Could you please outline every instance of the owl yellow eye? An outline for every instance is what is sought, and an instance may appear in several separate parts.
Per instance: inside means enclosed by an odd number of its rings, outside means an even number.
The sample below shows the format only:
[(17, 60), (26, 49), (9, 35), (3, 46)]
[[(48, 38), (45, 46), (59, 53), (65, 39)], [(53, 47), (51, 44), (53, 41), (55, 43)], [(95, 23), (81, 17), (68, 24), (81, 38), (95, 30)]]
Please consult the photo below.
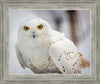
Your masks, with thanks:
[(28, 26), (24, 26), (24, 30), (26, 30), (26, 31), (30, 29)]
[(38, 25), (37, 27), (38, 29), (42, 29), (43, 27), (43, 25)]

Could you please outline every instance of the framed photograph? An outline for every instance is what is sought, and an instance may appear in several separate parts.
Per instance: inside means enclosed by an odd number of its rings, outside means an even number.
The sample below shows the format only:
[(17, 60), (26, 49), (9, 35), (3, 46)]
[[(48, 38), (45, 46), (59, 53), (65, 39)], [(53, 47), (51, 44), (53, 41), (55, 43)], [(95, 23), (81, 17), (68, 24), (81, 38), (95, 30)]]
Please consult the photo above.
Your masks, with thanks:
[(87, 1), (77, 1), (75, 2), (74, 0), (70, 2), (68, 1), (57, 1), (59, 0), (51, 1), (34, 1), (23, 0), (21, 1), (13, 0), (14, 1), (6, 0), (5, 1), (1, 0), (0, 5), (0, 39), (0, 72), (0, 76), (1, 84), (6, 84), (10, 83), (12, 84), (16, 83), (21, 84), (19, 83), (26, 84), (24, 83), (37, 84), (41, 84), (39, 83), (48, 84), (57, 83), (66, 84), (68, 83), (73, 84), (73, 82), (76, 84), (99, 84), (100, 82), (99, 77), (100, 79), (99, 66), (100, 61), (99, 54), (99, 20), (99, 7), (100, 5), (98, 0), (94, 1), (95, 2)]
[[(76, 45), (78, 48), (78, 52), (79, 52), (84, 56), (80, 56), (86, 59), (81, 61), (87, 61), (82, 63), (87, 64), (83, 66), (86, 69), (81, 68), (83, 69), (80, 72), (82, 74), (90, 74), (90, 34), (90, 10), (50, 10), (34, 10), (30, 9), (32, 10), (10, 10), (9, 13), (9, 19), (10, 25), (9, 23), (10, 29), (10, 47), (9, 45), (10, 52), (10, 56), (9, 63), (10, 61), (9, 69), (9, 73), (12, 74), (30, 74), (34, 73), (39, 74), (58, 73), (58, 69), (56, 72), (55, 67), (57, 66), (54, 66), (52, 62), (56, 60), (51, 61), (52, 58), (49, 58), (49, 56), (45, 54), (49, 53), (47, 48), (46, 50), (44, 42), (41, 37), (42, 36), (46, 39), (46, 38), (50, 40), (51, 41), (55, 41), (56, 44), (56, 40), (59, 37), (61, 36), (55, 37), (55, 31), (62, 33), (60, 35), (63, 33), (65, 36), (64, 38), (72, 40), (75, 46)], [(44, 31), (49, 32), (45, 30), (45, 25), (50, 26), (46, 23), (43, 25), (44, 20), (48, 22), (51, 26), (51, 27), (54, 32), (54, 36), (47, 36), (47, 37), (39, 34), (36, 32), (41, 32), (41, 34), (44, 28)], [(77, 59), (76, 57), (72, 59), (71, 57), (68, 57), (64, 59), (70, 63), (71, 64), (72, 62), (73, 71), (69, 73), (68, 71), (64, 74), (78, 74), (79, 72), (77, 72), (78, 68), (77, 66), (73, 66), (78, 64), (78, 61), (76, 60), (76, 64), (71, 61), (76, 59)], [(71, 51), (69, 50), (64, 50), (64, 48), (63, 47), (59, 48), (63, 50), (59, 50), (63, 52), (64, 56), (69, 55), (74, 55), (75, 52), (71, 49)], [(21, 49), (24, 51), (28, 51), (28, 53), (26, 52), (22, 59), (23, 59), (22, 61), (19, 54), (19, 53), (22, 54), (21, 50), (19, 48), (23, 47), (21, 46), (24, 45), (25, 50)], [(25, 30), (23, 31), (25, 36), (20, 39), (21, 36), (19, 36), (21, 29)], [(27, 53), (29, 56), (29, 53), (32, 53), (37, 56), (35, 58), (32, 54), (32, 58), (31, 58), (26, 56)], [(21, 39), (25, 40), (24, 41), (19, 47), (20, 41)], [(69, 43), (65, 43), (64, 47), (68, 47), (67, 44), (71, 44), (73, 47), (73, 44)], [(62, 55), (62, 58), (58, 58), (60, 62), (63, 57), (62, 53), (59, 53), (59, 55)], [(34, 45), (32, 48), (34, 47), (34, 49), (29, 48), (27, 47), (31, 45), (31, 46)], [(20, 63), (24, 60), (28, 61), (24, 64), (25, 63)], [(29, 39), (22, 39), (25, 37), (29, 36)], [(25, 65), (27, 63), (29, 63), (30, 64), (26, 66), (29, 67), (27, 69)], [(32, 23), (33, 26), (31, 28), (31, 24), (28, 23), (28, 22)], [(34, 42), (30, 43), (30, 38)], [(29, 68), (30, 69), (31, 66), (32, 70), (26, 70)], [(55, 43), (50, 43), (50, 47), (53, 44)], [(51, 39), (52, 37), (56, 39), (53, 40)], [(40, 38), (43, 42), (43, 43), (40, 41), (39, 41)], [(42, 33), (48, 35), (48, 33), (44, 33), (44, 32)], [(22, 25), (22, 27), (21, 28), (18, 26)], [(41, 29), (38, 28), (38, 24), (40, 27)], [(40, 46), (38, 42), (40, 42), (41, 43)], [(25, 22), (24, 21), (23, 23), (24, 19), (26, 19)], [(77, 67), (77, 69), (76, 71), (75, 67)], [(33, 59), (34, 62), (32, 62), (32, 59)], [(23, 44), (25, 41), (25, 44), (26, 45)], [(18, 47), (16, 50), (16, 46)], [(34, 63), (38, 63), (38, 65), (36, 64)], [(63, 63), (62, 66), (64, 67)], [(33, 66), (34, 67), (34, 71), (33, 69)], [(40, 19), (41, 21), (41, 22), (39, 21)], [(84, 25), (84, 27), (81, 26)], [(27, 35), (27, 32), (29, 34)], [(36, 43), (34, 43), (35, 41), (36, 41)], [(40, 55), (43, 54), (43, 56)], [(38, 69), (36, 69), (36, 68), (40, 68)], [(44, 26), (43, 28), (41, 27)], [(50, 42), (45, 42), (48, 43)], [(37, 53), (39, 54), (34, 54)], [(58, 59), (57, 56), (56, 58)], [(33, 33), (34, 31), (34, 35)], [(53, 35), (53, 31), (52, 34)], [(63, 38), (62, 36), (61, 38)], [(36, 48), (35, 46), (36, 44)], [(53, 52), (55, 52), (54, 50)], [(80, 62), (79, 64), (81, 64)], [(82, 66), (84, 65), (80, 65)], [(59, 73), (61, 73), (60, 71)], [(31, 21), (33, 22), (30, 22)], [(38, 30), (35, 30), (36, 29)], [(49, 31), (50, 33), (50, 30)], [(22, 32), (21, 33), (22, 35)], [(42, 43), (42, 46), (41, 45)], [(57, 48), (57, 45), (56, 46)], [(49, 49), (49, 46), (48, 47)]]

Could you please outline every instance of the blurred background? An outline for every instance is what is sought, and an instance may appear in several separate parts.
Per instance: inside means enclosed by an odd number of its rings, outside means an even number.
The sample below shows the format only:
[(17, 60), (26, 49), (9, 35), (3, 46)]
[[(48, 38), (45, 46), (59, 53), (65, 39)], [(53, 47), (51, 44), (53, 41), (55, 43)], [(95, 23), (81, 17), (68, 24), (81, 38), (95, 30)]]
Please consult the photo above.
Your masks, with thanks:
[[(38, 17), (46, 20), (50, 24), (53, 29), (60, 32), (65, 34), (66, 38), (68, 38), (73, 41), (78, 48), (81, 53), (82, 53), (84, 58), (86, 58), (89, 62), (90, 60), (90, 11), (88, 10), (10, 10), (10, 18), (9, 16), (10, 22), (10, 30), (9, 28), (10, 34), (10, 52), (9, 50), (10, 54), (10, 61), (9, 59), (10, 67), (9, 65), (10, 69), (10, 74), (35, 74), (28, 69), (29, 68), (24, 69), (21, 67), (18, 61), (15, 50), (15, 45), (17, 41), (17, 33), (19, 24), (25, 20), (31, 18), (36, 18)], [(82, 70), (82, 74), (90, 74), (90, 66), (89, 68), (83, 69)]]

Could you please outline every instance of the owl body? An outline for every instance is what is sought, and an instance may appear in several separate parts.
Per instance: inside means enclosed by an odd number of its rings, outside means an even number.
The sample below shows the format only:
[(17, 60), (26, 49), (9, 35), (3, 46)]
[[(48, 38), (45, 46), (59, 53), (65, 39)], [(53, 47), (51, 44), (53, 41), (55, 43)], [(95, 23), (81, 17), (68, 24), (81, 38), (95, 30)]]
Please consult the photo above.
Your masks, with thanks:
[[(49, 53), (48, 55), (49, 51), (48, 50), (51, 44), (56, 42), (57, 41), (62, 40), (62, 37), (65, 38), (64, 35), (59, 33), (60, 32), (53, 31), (51, 31), (56, 33), (49, 35), (51, 34), (47, 35), (43, 35), (38, 38), (38, 36), (36, 39), (30, 38), (26, 38), (28, 37), (24, 38), (23, 37), (19, 39), (18, 38), (19, 42), (18, 47), (21, 52), (22, 54), (23, 52), (23, 56), (24, 60), (26, 60), (26, 63), (27, 67), (29, 67), (31, 69), (36, 73), (46, 73), (50, 72), (54, 73), (55, 72), (60, 73), (60, 72), (59, 70), (50, 57)], [(34, 68), (37, 68), (35, 70), (35, 72), (34, 70)], [(29, 61), (27, 61), (27, 60), (31, 60)], [(61, 36), (56, 36), (59, 35)], [(30, 56), (29, 54), (30, 52)], [(33, 69), (32, 67), (33, 67), (34, 67)], [(46, 38), (48, 39), (45, 39)], [(36, 45), (33, 45), (34, 44)]]
[[(81, 55), (78, 53), (78, 49), (77, 48), (74, 44), (73, 42), (66, 38), (65, 38), (64, 34), (58, 32), (52, 29), (50, 25), (45, 21), (41, 19), (31, 19), (33, 20), (26, 21), (21, 25), (20, 26), (18, 32), (18, 41), (16, 45), (16, 50), (18, 58), (20, 63), (23, 68), (27, 67), (28, 68), (34, 72), (37, 73), (55, 73), (72, 74), (77, 74), (81, 73), (81, 66), (83, 61), (81, 62), (82, 57), (80, 58)], [(85, 60), (85, 61), (88, 67), (89, 63), (88, 65), (89, 62)]]

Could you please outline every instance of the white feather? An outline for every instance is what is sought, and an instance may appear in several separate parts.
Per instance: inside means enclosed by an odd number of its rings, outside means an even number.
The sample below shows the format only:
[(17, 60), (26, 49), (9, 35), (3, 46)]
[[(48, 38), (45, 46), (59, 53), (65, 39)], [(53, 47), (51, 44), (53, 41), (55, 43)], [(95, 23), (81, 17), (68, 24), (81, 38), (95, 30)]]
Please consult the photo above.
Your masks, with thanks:
[[(40, 19), (36, 18), (38, 19), (31, 19), (24, 22), (19, 26), (18, 33), (18, 43), (17, 41), (18, 48), (21, 53), (23, 58), (26, 63), (27, 67), (34, 71), (34, 72), (39, 73), (44, 72), (42, 73), (49, 72), (47, 73), (52, 72), (56, 72), (58, 71), (64, 73), (70, 73), (72, 72), (72, 68), (73, 68), (72, 64), (75, 63), (78, 58), (78, 55), (69, 61), (66, 60), (64, 53), (64, 51), (69, 52), (74, 52), (75, 55), (77, 53), (77, 49), (75, 45), (69, 40), (65, 38), (64, 34), (62, 34), (58, 32), (53, 30), (50, 26), (45, 20)], [(43, 29), (40, 30), (36, 27), (41, 24), (43, 25)], [(28, 26), (30, 29), (27, 31), (24, 30), (24, 26)], [(59, 57), (59, 55), (62, 55), (61, 62), (59, 62), (57, 61)], [(65, 72), (63, 71), (62, 66), (63, 65), (66, 69), (67, 71)], [(33, 36), (33, 32), (34, 32), (36, 37), (34, 39)], [(72, 53), (71, 56), (72, 57), (73, 57)], [(79, 67), (78, 68), (80, 71)], [(32, 69), (35, 68), (34, 70)]]

